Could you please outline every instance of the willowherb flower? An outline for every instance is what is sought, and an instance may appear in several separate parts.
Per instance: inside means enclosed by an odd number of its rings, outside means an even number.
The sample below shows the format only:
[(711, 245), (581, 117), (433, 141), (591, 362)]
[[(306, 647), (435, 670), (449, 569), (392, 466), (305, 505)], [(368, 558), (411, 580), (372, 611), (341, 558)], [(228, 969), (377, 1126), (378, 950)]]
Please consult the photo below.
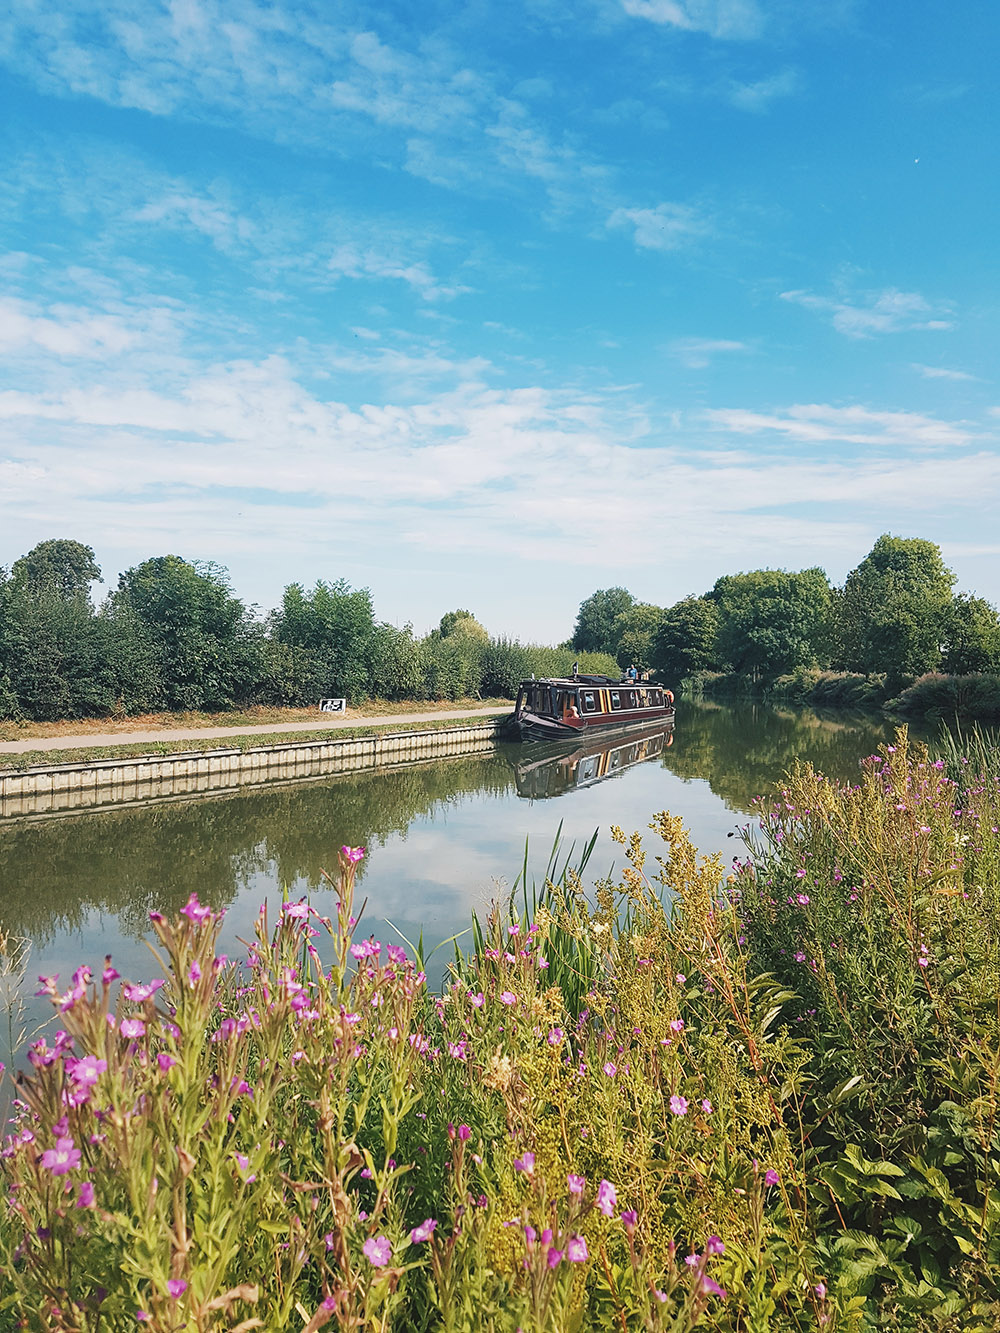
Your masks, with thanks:
[(567, 1182), (569, 1193), (576, 1196), (582, 1195), (585, 1188), (586, 1182), (583, 1176), (572, 1174), (567, 1175)]
[(340, 855), (347, 861), (352, 864), (356, 864), (364, 858), (366, 851), (364, 847), (350, 847), (345, 845), (340, 848)]
[(549, 1269), (555, 1269), (562, 1260), (564, 1256), (564, 1252), (552, 1246), (548, 1250), (546, 1258), (547, 1265)]
[(195, 892), (192, 892), (186, 905), (180, 909), (181, 913), (187, 917), (193, 924), (200, 924), (213, 916), (211, 908), (201, 905)]
[(465, 1124), (460, 1124), (457, 1131), (457, 1136), (460, 1141), (467, 1141), (471, 1136), (471, 1130), (469, 1126)]
[(723, 1300), (727, 1300), (727, 1292), (717, 1283), (706, 1274), (702, 1274), (700, 1285), (700, 1290), (707, 1294), (714, 1295)]
[(603, 1067), (603, 1072), (610, 1078), (614, 1078), (618, 1069), (613, 1062), (607, 1061)]
[(714, 1109), (710, 1100), (706, 1098), (699, 1103), (703, 1112), (707, 1117), (713, 1114)]
[(509, 1006), (516, 1005), (517, 1001), (517, 996), (513, 993), (509, 991), (503, 991), (499, 997), (501, 1002), (505, 1005)]
[(683, 1019), (677, 1018), (670, 1021), (669, 1026), (672, 1031), (679, 1032), (683, 1030), (685, 1025)]
[(95, 1192), (93, 1184), (88, 1180), (81, 1183), (79, 1187), (75, 1207), (79, 1209), (87, 1209), (93, 1207), (95, 1202)]
[(364, 1244), (362, 1248), (365, 1255), (374, 1267), (385, 1267), (391, 1260), (391, 1244), (387, 1237), (381, 1236), (379, 1237), (370, 1237)]
[(166, 984), (161, 978), (148, 983), (125, 984), (122, 988), (122, 995), (128, 1002), (142, 1003), (151, 997)]
[(615, 1185), (603, 1178), (599, 1185), (596, 1200), (596, 1206), (602, 1214), (609, 1217), (613, 1215), (617, 1202), (617, 1195)]
[(577, 1263), (586, 1261), (589, 1256), (585, 1238), (581, 1235), (575, 1235), (569, 1240), (566, 1251), (566, 1256), (569, 1262)]
[[(81, 1151), (75, 1147), (73, 1138), (68, 1135), (57, 1137), (55, 1148), (46, 1150), (41, 1157), (41, 1165), (53, 1175), (63, 1175), (79, 1166), (81, 1159)], [(62, 1121), (56, 1128), (62, 1127)]]
[(146, 1031), (146, 1025), (142, 1020), (134, 1018), (126, 1018), (121, 1021), (120, 1030), (122, 1036), (127, 1039), (136, 1039), (144, 1035)]
[(547, 1040), (549, 1045), (556, 1046), (561, 1045), (565, 1036), (565, 1032), (560, 1028), (554, 1027), (549, 1030)]
[(764, 1183), (766, 1187), (771, 1187), (778, 1184), (780, 1179), (778, 1173), (772, 1169), (768, 1169), (764, 1176)]
[(429, 1240), (437, 1225), (436, 1219), (429, 1218), (410, 1231), (410, 1239), (412, 1243), (421, 1243)]
[(717, 1235), (711, 1235), (707, 1240), (705, 1249), (707, 1254), (711, 1256), (719, 1256), (725, 1254), (725, 1246), (723, 1241)]
[(621, 1215), (621, 1220), (628, 1231), (634, 1230), (637, 1226), (638, 1220), (638, 1215), (636, 1210), (625, 1210)]
[(172, 1300), (177, 1300), (188, 1288), (188, 1282), (182, 1279), (169, 1279), (166, 1284), (168, 1293)]
[(684, 1117), (687, 1113), (689, 1104), (687, 1100), (679, 1095), (675, 1094), (670, 1097), (669, 1107), (672, 1114), (679, 1117)]
[(524, 1152), (521, 1158), (514, 1160), (514, 1168), (516, 1172), (522, 1172), (528, 1174), (533, 1174), (535, 1163), (535, 1154), (531, 1152)]

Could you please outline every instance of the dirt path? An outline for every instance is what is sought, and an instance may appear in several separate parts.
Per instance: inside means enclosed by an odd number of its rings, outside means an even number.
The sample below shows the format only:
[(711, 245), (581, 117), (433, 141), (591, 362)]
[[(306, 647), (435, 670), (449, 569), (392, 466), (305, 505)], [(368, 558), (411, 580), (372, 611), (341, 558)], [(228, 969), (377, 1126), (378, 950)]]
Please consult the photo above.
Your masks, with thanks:
[(327, 715), (314, 721), (229, 727), (178, 728), (122, 733), (65, 735), (52, 738), (39, 738), (0, 742), (0, 753), (17, 754), (31, 751), (62, 750), (136, 744), (151, 742), (198, 740), (254, 735), (282, 735), (299, 732), (310, 732), (371, 726), (382, 726), (443, 720), (504, 715), (504, 708), (486, 708), (397, 714), (368, 717)]

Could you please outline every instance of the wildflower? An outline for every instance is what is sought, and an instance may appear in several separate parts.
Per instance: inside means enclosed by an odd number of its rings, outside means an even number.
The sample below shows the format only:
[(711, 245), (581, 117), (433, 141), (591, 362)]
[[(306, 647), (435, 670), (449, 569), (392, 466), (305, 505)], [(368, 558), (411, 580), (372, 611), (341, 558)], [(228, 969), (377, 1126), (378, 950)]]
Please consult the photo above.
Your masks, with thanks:
[(465, 1124), (462, 1124), (458, 1126), (457, 1135), (460, 1141), (467, 1141), (471, 1136), (471, 1130), (469, 1126)]
[(805, 962), (806, 957), (805, 953), (801, 951), (797, 951), (794, 955), (795, 961), (801, 963)]
[(621, 1219), (627, 1231), (631, 1231), (636, 1228), (638, 1220), (637, 1210), (625, 1210), (621, 1215)]
[(55, 1175), (62, 1175), (80, 1165), (81, 1155), (80, 1150), (76, 1148), (72, 1137), (66, 1136), (57, 1138), (55, 1148), (46, 1150), (41, 1157), (41, 1165)]
[(796, 878), (805, 878), (807, 873), (804, 868), (800, 868), (795, 872)]
[(508, 927), (508, 931), (509, 935), (513, 937), (518, 935), (520, 931), (520, 924), (516, 922)]
[(570, 1240), (567, 1247), (566, 1254), (568, 1261), (576, 1263), (586, 1261), (589, 1256), (586, 1241), (584, 1237), (580, 1235), (575, 1235)]
[(706, 1098), (702, 1100), (700, 1104), (702, 1110), (707, 1117), (713, 1114), (713, 1108), (710, 1100)]
[(148, 1313), (140, 1309), (136, 1311), (135, 1318), (137, 1322), (148, 1322), (152, 1316)]
[(797, 901), (799, 905), (804, 906), (809, 904), (810, 900), (809, 896), (806, 894), (798, 894), (797, 897)]
[(706, 1274), (703, 1274), (701, 1279), (700, 1288), (703, 1293), (717, 1296), (723, 1300), (727, 1299), (727, 1293), (723, 1288)]
[(80, 1184), (76, 1203), (76, 1207), (82, 1209), (93, 1207), (95, 1202), (95, 1193), (93, 1184), (89, 1181), (85, 1181)]
[(764, 1177), (764, 1183), (766, 1187), (771, 1187), (778, 1184), (780, 1179), (778, 1173), (772, 1169), (768, 1169)]
[(547, 1265), (550, 1270), (555, 1269), (562, 1260), (564, 1256), (564, 1252), (557, 1249), (554, 1246), (549, 1248), (546, 1259)]
[(689, 1104), (687, 1100), (681, 1096), (675, 1094), (670, 1097), (669, 1106), (672, 1114), (679, 1117), (686, 1116)]
[(567, 1182), (569, 1193), (576, 1196), (582, 1195), (586, 1182), (584, 1177), (579, 1175), (569, 1174), (567, 1177)]
[(522, 1157), (514, 1160), (514, 1169), (518, 1172), (523, 1172), (527, 1174), (533, 1174), (535, 1163), (535, 1154), (531, 1152), (524, 1152)]
[(517, 996), (513, 993), (509, 991), (505, 991), (500, 994), (500, 999), (503, 1004), (509, 1006), (516, 1005), (517, 1001)]
[(725, 1254), (725, 1247), (724, 1242), (717, 1236), (711, 1235), (706, 1243), (706, 1254), (713, 1256), (717, 1256)]
[(131, 1039), (138, 1038), (144, 1035), (146, 1031), (145, 1023), (141, 1019), (127, 1018), (122, 1020), (120, 1027), (121, 1035), (127, 1039)]
[(815, 1283), (814, 1291), (821, 1300), (824, 1299), (827, 1293), (827, 1288), (824, 1282)]
[(468, 993), (468, 997), (471, 1003), (474, 1008), (482, 1008), (485, 1002), (485, 997), (482, 991), (474, 994), (471, 992)]
[(608, 1217), (612, 1216), (615, 1210), (617, 1202), (617, 1194), (615, 1186), (606, 1179), (602, 1179), (598, 1188), (596, 1200), (596, 1206), (601, 1213)]
[(613, 1078), (617, 1072), (615, 1064), (609, 1061), (603, 1065), (603, 1071), (609, 1078)]
[(176, 1300), (187, 1290), (188, 1286), (187, 1280), (179, 1279), (171, 1279), (167, 1281), (167, 1291), (172, 1300)]
[(670, 1021), (669, 1026), (672, 1031), (678, 1032), (682, 1031), (684, 1027), (683, 1019), (677, 1018)]
[(181, 913), (186, 916), (193, 924), (199, 924), (212, 917), (211, 908), (200, 904), (196, 893), (192, 892), (186, 905), (180, 909)]
[(687, 979), (685, 975), (677, 972), (675, 980), (680, 985), (684, 985)]
[(534, 1227), (529, 1224), (526, 1224), (524, 1230), (527, 1245), (529, 1248), (533, 1247), (537, 1238), (537, 1233)]
[(365, 1255), (374, 1267), (379, 1268), (387, 1266), (391, 1258), (391, 1244), (387, 1237), (381, 1236), (379, 1237), (370, 1237), (364, 1244), (362, 1248)]
[(190, 985), (193, 986), (201, 979), (202, 975), (200, 966), (195, 959), (191, 964), (188, 971), (188, 980)]
[(310, 909), (307, 900), (303, 899), (294, 903), (286, 901), (282, 905), (282, 912), (287, 918), (300, 920), (308, 919)]
[(122, 995), (127, 1001), (141, 1003), (152, 997), (156, 992), (166, 984), (161, 978), (148, 983), (125, 984), (122, 988)]
[(354, 848), (347, 846), (342, 846), (340, 850), (340, 855), (351, 864), (356, 864), (362, 860), (366, 853), (364, 846)]
[(160, 1052), (157, 1056), (157, 1063), (161, 1072), (166, 1072), (177, 1063), (176, 1059), (168, 1053), (164, 1052)]
[(549, 1045), (554, 1046), (558, 1046), (563, 1042), (565, 1034), (561, 1028), (554, 1027), (549, 1030), (547, 1040)]
[(120, 975), (117, 971), (111, 964), (110, 955), (106, 959), (106, 965), (102, 975), (102, 984), (106, 986), (111, 985), (114, 981), (119, 979)]
[(95, 1086), (99, 1075), (107, 1071), (107, 1062), (91, 1055), (75, 1060), (65, 1062), (68, 1075), (76, 1087), (89, 1088)]
[(415, 1244), (424, 1242), (429, 1240), (437, 1225), (436, 1219), (429, 1218), (410, 1231), (410, 1241)]

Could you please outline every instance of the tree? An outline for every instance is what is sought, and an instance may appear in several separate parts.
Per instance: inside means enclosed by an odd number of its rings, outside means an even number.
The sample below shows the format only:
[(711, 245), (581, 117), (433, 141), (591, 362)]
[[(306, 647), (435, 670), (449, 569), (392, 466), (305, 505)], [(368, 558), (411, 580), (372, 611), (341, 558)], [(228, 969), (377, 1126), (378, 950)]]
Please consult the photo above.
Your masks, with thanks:
[(715, 670), (719, 666), (717, 645), (720, 617), (718, 605), (711, 598), (689, 596), (665, 611), (653, 641), (652, 652), (652, 665), (659, 679), (676, 684), (700, 671)]
[(65, 602), (77, 600), (89, 602), (91, 582), (101, 581), (101, 573), (92, 548), (70, 539), (52, 539), (38, 544), (26, 555), (15, 562), (11, 570), (14, 586), (24, 593), (33, 596), (51, 595)]
[(664, 614), (663, 608), (651, 604), (637, 603), (616, 618), (615, 631), (618, 643), (616, 657), (619, 666), (624, 669), (633, 665), (643, 673), (653, 666), (653, 643)]
[(1000, 618), (995, 607), (986, 600), (970, 594), (960, 593), (953, 598), (943, 617), (943, 653), (942, 668), (945, 672), (958, 675), (997, 671), (1000, 666)]
[(619, 586), (597, 591), (581, 603), (574, 629), (572, 646), (575, 651), (605, 652), (613, 655), (617, 652), (618, 644), (616, 624), (618, 617), (630, 610), (635, 604), (635, 599), (629, 591)]
[(840, 664), (846, 669), (868, 674), (885, 673), (895, 682), (939, 668), (947, 613), (951, 604), (954, 576), (944, 563), (938, 545), (922, 539), (895, 537), (887, 533), (877, 540), (868, 556), (848, 576), (838, 604), (838, 631)]
[(318, 581), (311, 592), (306, 593), (300, 584), (294, 583), (285, 588), (281, 609), (272, 617), (276, 639), (294, 649), (298, 660), (295, 673), (301, 681), (305, 696), (340, 695), (352, 700), (364, 697), (369, 687), (369, 646), (375, 627), (371, 595), (368, 589), (352, 589), (344, 579), (331, 583)]
[(456, 634), (476, 639), (485, 644), (489, 638), (488, 631), (469, 610), (459, 609), (442, 615), (439, 627), (436, 633), (442, 638), (446, 638)]
[(719, 607), (720, 620), (717, 641), (719, 655), (737, 672), (758, 679), (771, 679), (800, 667), (816, 665), (826, 637), (832, 594), (825, 572), (817, 567), (798, 572), (759, 570), (719, 578), (710, 595)]

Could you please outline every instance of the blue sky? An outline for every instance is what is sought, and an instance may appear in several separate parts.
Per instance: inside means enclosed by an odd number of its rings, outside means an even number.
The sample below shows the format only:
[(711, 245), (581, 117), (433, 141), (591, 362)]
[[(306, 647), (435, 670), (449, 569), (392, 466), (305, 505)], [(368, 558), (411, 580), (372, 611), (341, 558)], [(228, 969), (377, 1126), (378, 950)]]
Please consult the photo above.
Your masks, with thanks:
[(938, 540), (962, 587), (1000, 601), (998, 303), (998, 8), (972, 5), (953, 17), (932, 0), (482, 0), (459, 5), (14, 0), (0, 22), (0, 227), (0, 565), (53, 535), (90, 542), (109, 580), (144, 557), (169, 552), (224, 563), (244, 598), (269, 608), (289, 581), (341, 578), (371, 588), (379, 617), (426, 630), (453, 606), (471, 607), (492, 630), (550, 642), (568, 635), (581, 598), (616, 583), (662, 606), (740, 569), (821, 565), (839, 582), (883, 531)]

